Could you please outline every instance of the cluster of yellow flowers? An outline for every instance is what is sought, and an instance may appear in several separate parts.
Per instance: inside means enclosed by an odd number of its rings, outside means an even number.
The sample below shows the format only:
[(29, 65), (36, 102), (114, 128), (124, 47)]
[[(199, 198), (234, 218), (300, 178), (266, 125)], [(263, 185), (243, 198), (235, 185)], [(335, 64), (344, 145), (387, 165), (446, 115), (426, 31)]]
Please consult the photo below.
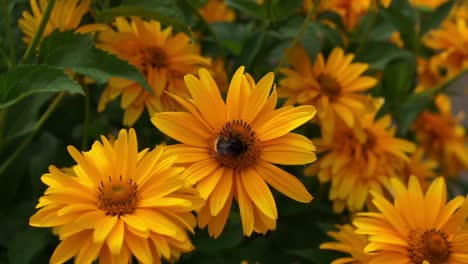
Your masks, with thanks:
[[(249, 236), (254, 232), (264, 234), (276, 228), (278, 213), (270, 187), (296, 201), (308, 203), (314, 198), (299, 179), (275, 165), (310, 165), (303, 171), (306, 176), (318, 176), (320, 182), (331, 182), (329, 197), (337, 214), (346, 210), (357, 214), (352, 225), (338, 226), (339, 231), (329, 233), (337, 242), (325, 242), (320, 248), (342, 251), (351, 255), (334, 263), (468, 263), (468, 228), (463, 225), (468, 216), (468, 198), (459, 196), (448, 202), (445, 180), (435, 175), (454, 176), (468, 167), (468, 150), (465, 133), (459, 119), (453, 116), (448, 96), (438, 96), (435, 101), (438, 112), (423, 111), (413, 125), (416, 143), (397, 137), (391, 115), (376, 117), (384, 99), (370, 97), (369, 92), (379, 81), (377, 77), (365, 75), (369, 64), (353, 61), (355, 56), (336, 46), (327, 56), (321, 52), (312, 62), (298, 43), (288, 51), (289, 66), (278, 69), (284, 76), (275, 87), (273, 74), (269, 73), (257, 81), (240, 66), (228, 83), (223, 61), (202, 57), (199, 45), (183, 33), (174, 34), (171, 27), (164, 28), (159, 22), (137, 18), (117, 17), (111, 25), (93, 24), (79, 27), (82, 16), (90, 11), (90, 0), (57, 0), (44, 36), (55, 30), (75, 29), (79, 33), (96, 32), (96, 46), (117, 56), (135, 66), (144, 74), (153, 94), (135, 82), (112, 77), (101, 95), (97, 111), (103, 112), (108, 103), (121, 96), (121, 106), (124, 110), (123, 125), (131, 127), (147, 109), (155, 128), (181, 143), (139, 151), (135, 129), (121, 130), (116, 140), (104, 138), (94, 143), (89, 151), (79, 151), (73, 147), (67, 148), (76, 163), (71, 170), (61, 170), (53, 166), (40, 178), (48, 187), (38, 205), (39, 211), (29, 219), (32, 226), (52, 227), (61, 240), (51, 258), (50, 263), (62, 263), (74, 257), (77, 263), (90, 263), (98, 258), (101, 263), (129, 263), (134, 256), (140, 263), (160, 263), (162, 258), (171, 261), (194, 249), (187, 232), (194, 232), (195, 226), (206, 228), (214, 239), (222, 233), (234, 202), (238, 205), (244, 235)], [(468, 35), (466, 9), (459, 8), (440, 27), (426, 34), (425, 45), (439, 52), (433, 58), (418, 60), (418, 92), (433, 88), (468, 68)], [(322, 2), (318, 11), (336, 10), (348, 29), (354, 27), (362, 15), (379, 1), (331, 1)], [(32, 13), (25, 12), (20, 22), (25, 42), (30, 42), (47, 1), (30, 0)], [(210, 0), (199, 12), (208, 22), (233, 21), (236, 14), (221, 1)], [(320, 125), (321, 138), (311, 139), (291, 131), (309, 122)], [(445, 1), (415, 1), (411, 4), (436, 7)], [(312, 1), (304, 0), (304, 11), (312, 9)], [(287, 99), (283, 107), (277, 108), (278, 97)], [(388, 6), (391, 1), (382, 1), (381, 5)], [(441, 76), (441, 65), (447, 71)], [(362, 212), (366, 205), (371, 212)]]

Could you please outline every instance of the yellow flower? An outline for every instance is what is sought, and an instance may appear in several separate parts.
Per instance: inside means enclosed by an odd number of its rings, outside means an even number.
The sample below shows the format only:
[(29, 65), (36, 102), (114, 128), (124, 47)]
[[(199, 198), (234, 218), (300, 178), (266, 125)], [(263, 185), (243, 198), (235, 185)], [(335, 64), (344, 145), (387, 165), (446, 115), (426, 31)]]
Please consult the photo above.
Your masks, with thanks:
[(278, 215), (274, 199), (267, 184), (294, 200), (306, 203), (311, 201), (312, 197), (300, 181), (294, 176), (271, 164), (293, 165), (310, 163), (316, 160), (314, 152), (315, 148), (311, 141), (304, 136), (289, 132), (312, 119), (316, 111), (313, 106), (287, 107), (276, 109), (277, 99), (276, 91), (271, 92), (273, 85), (274, 75), (270, 72), (256, 84), (250, 75), (244, 73), (244, 67), (240, 67), (232, 78), (227, 96), (226, 103), (222, 99), (217, 86), (210, 74), (204, 69), (199, 72), (200, 80), (192, 75), (186, 75), (185, 82), (193, 99), (189, 100), (177, 96), (170, 95), (185, 108), (186, 112), (176, 112), (156, 113), (152, 119), (153, 124), (164, 133), (182, 143), (167, 147), (168, 151), (179, 156), (178, 162), (185, 164), (188, 168), (184, 174), (188, 182), (196, 184), (196, 188), (207, 202), (198, 213), (198, 224), (202, 228), (208, 225), (208, 230), (211, 236), (216, 237), (220, 235), (228, 217), (233, 199), (238, 201), (244, 234), (248, 236), (255, 232), (264, 233), (275, 228)]
[(392, 33), (392, 34), (390, 38), (390, 42), (394, 43), (394, 44), (400, 48), (402, 48), (404, 47), (404, 43), (402, 39), (401, 40), (401, 35), (399, 31), (395, 31), (393, 32)]
[[(346, 0), (328, 0), (324, 1), (320, 1), (318, 8), (318, 13), (322, 12), (331, 11), (337, 13), (342, 19), (345, 26), (349, 30), (355, 27), (358, 23), (361, 17), (365, 15), (368, 11), (371, 6), (371, 0), (356, 0), (352, 1)], [(314, 0), (304, 0), (304, 8), (307, 14), (311, 10), (314, 4)], [(384, 2), (389, 2), (388, 0), (384, 0)]]
[(410, 2), (413, 6), (428, 7), (434, 9), (438, 7), (448, 1), (449, 0), (410, 0)]
[(359, 264), (369, 263), (372, 257), (364, 253), (363, 249), (368, 243), (367, 236), (361, 235), (355, 233), (355, 228), (351, 225), (347, 224), (345, 225), (336, 225), (339, 231), (331, 231), (327, 232), (327, 234), (337, 240), (335, 242), (325, 242), (320, 245), (320, 249), (326, 249), (338, 251), (351, 255), (346, 257), (340, 258), (335, 260), (330, 264), (342, 264), (346, 263)]
[(439, 161), (441, 172), (443, 176), (456, 176), (462, 170), (468, 168), (468, 149), (465, 129), (460, 123), (462, 116), (458, 117), (453, 116), (451, 107), (450, 98), (444, 95), (438, 95), (434, 101), (440, 113), (434, 113), (429, 111), (425, 111), (419, 115), (414, 124), (413, 128), (416, 133), (416, 139), (427, 154), (433, 159)]
[(459, 196), (447, 203), (447, 193), (445, 181), (440, 177), (435, 180), (424, 195), (419, 182), (415, 177), (411, 177), (407, 188), (396, 178), (391, 178), (391, 184), (393, 188), (394, 198), (393, 204), (380, 194), (373, 192), (373, 203), (379, 212), (360, 213), (354, 221), (357, 234), (369, 235), (369, 243), (363, 251), (373, 255), (371, 263), (381, 264), (410, 263), (450, 264), (461, 263), (467, 263), (468, 257), (468, 230), (461, 230), (468, 215), (468, 198)]
[(368, 97), (360, 93), (369, 89), (375, 85), (377, 81), (375, 78), (360, 75), (368, 68), (368, 65), (363, 63), (351, 63), (354, 57), (353, 53), (345, 55), (341, 48), (334, 48), (326, 62), (322, 54), (318, 55), (313, 66), (310, 62), (304, 49), (300, 46), (296, 46), (289, 52), (289, 61), (293, 69), (282, 68), (280, 71), (287, 76), (280, 81), (280, 85), (279, 92), (280, 96), (288, 97), (287, 105), (298, 104), (308, 104), (316, 106), (319, 120), (321, 124), (325, 129), (325, 135), (332, 135), (334, 125), (337, 119), (343, 120), (348, 126), (353, 127), (356, 121), (363, 111), (369, 111), (372, 107)]
[[(102, 24), (90, 24), (79, 27), (79, 25), (83, 16), (90, 11), (90, 0), (57, 0), (55, 4), (45, 28), (42, 36), (43, 38), (51, 34), (56, 29), (63, 31), (72, 29), (76, 29), (76, 32), (83, 33), (107, 29), (107, 26)], [(27, 11), (23, 11), (22, 17), (19, 21), (19, 25), (25, 35), (22, 40), (26, 43), (30, 43), (38, 28), (48, 1), (46, 0), (30, 0), (30, 5), (32, 10), (32, 14)]]
[(121, 107), (125, 110), (123, 123), (127, 126), (133, 125), (146, 107), (151, 116), (154, 112), (175, 110), (176, 104), (163, 91), (169, 91), (180, 96), (188, 96), (188, 92), (183, 84), (183, 75), (196, 72), (199, 67), (209, 65), (209, 60), (200, 56), (198, 46), (191, 44), (190, 38), (182, 32), (172, 36), (172, 27), (162, 30), (159, 21), (147, 21), (134, 17), (129, 22), (126, 18), (118, 17), (114, 24), (117, 31), (111, 30), (101, 32), (98, 45), (99, 47), (112, 53), (134, 65), (144, 74), (155, 95), (152, 95), (136, 82), (117, 78), (111, 78), (101, 97), (98, 107), (98, 111), (103, 111), (107, 103), (122, 94)]
[(203, 16), (206, 21), (210, 23), (219, 22), (229, 22), (234, 21), (236, 17), (235, 12), (231, 9), (225, 4), (224, 0), (208, 0), (206, 4), (199, 10), (201, 15)]
[(211, 67), (212, 73), (213, 71), (215, 81), (219, 88), (222, 93), (226, 93), (228, 91), (229, 83), (228, 77), (225, 68), (225, 64), (223, 59), (221, 58), (215, 58), (212, 62)]
[(462, 70), (468, 68), (468, 25), (467, 27), (468, 20), (461, 18), (457, 18), (452, 20), (449, 20), (443, 23), (441, 28), (430, 31), (427, 36), (423, 39), (425, 44), (429, 47), (439, 52), (436, 56), (440, 58), (444, 63), (448, 70), (448, 75), (451, 76), (458, 74)]
[(375, 113), (369, 113), (361, 117), (358, 127), (351, 129), (340, 122), (335, 131), (331, 142), (326, 142), (322, 139), (314, 141), (317, 145), (318, 151), (325, 152), (317, 162), (306, 168), (305, 174), (309, 176), (317, 175), (322, 183), (331, 181), (331, 186), (329, 197), (333, 202), (334, 212), (342, 212), (346, 207), (351, 211), (358, 211), (362, 209), (367, 199), (368, 193), (371, 189), (383, 190), (382, 186), (387, 186), (390, 178), (401, 174), (408, 160), (406, 153), (414, 151), (415, 146), (411, 142), (394, 137), (395, 129), (391, 127), (392, 121), (390, 116), (385, 116), (374, 122)]
[(30, 218), (30, 225), (38, 227), (54, 227), (54, 233), (58, 235), (61, 241), (51, 258), (50, 263), (63, 263), (75, 256), (75, 263), (90, 263), (99, 258), (100, 263), (130, 263), (133, 255), (141, 263), (160, 263), (160, 258), (173, 259), (179, 257), (181, 252), (188, 252), (194, 249), (185, 230), (192, 231), (197, 222), (191, 211), (200, 207), (204, 203), (194, 189), (187, 187), (181, 175), (183, 168), (173, 167), (176, 156), (166, 154), (163, 147), (159, 147), (149, 152), (147, 148), (139, 153), (135, 131), (132, 128), (129, 132), (121, 130), (117, 140), (112, 144), (105, 137), (101, 137), (103, 143), (96, 141), (89, 152), (80, 152), (72, 146), (68, 146), (69, 153), (77, 163), (73, 168), (73, 173), (66, 173), (53, 166), (49, 166), (49, 173), (44, 174), (41, 179), (48, 187), (37, 206), (40, 210)]
[(429, 185), (436, 176), (435, 172), (438, 167), (438, 162), (435, 160), (426, 157), (423, 148), (417, 148), (412, 154), (409, 161), (405, 167), (404, 175), (409, 178), (412, 175), (416, 177), (419, 181), (424, 191), (428, 189)]
[(446, 71), (446, 67), (443, 60), (438, 56), (434, 56), (427, 59), (420, 57), (417, 58), (417, 63), (418, 83), (416, 89), (415, 87), (415, 92), (419, 92), (433, 88), (442, 83), (447, 79)]

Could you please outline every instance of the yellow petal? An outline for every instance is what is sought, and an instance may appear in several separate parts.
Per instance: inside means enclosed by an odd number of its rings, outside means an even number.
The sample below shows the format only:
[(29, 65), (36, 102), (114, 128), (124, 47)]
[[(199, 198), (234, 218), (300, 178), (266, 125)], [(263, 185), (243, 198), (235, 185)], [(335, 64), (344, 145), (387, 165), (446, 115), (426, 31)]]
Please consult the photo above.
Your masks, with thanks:
[(250, 199), (248, 197), (246, 192), (245, 191), (240, 178), (241, 177), (237, 176), (234, 178), (236, 179), (236, 183), (237, 199), (239, 207), (244, 235), (249, 236), (252, 234), (254, 227), (254, 215), (252, 203)]
[(106, 240), (106, 239), (109, 234), (113, 229), (118, 220), (118, 216), (109, 216), (99, 219), (101, 220), (97, 222), (96, 221), (94, 230), (93, 241), (96, 243), (101, 243)]
[(257, 208), (268, 217), (272, 219), (277, 219), (277, 214), (276, 205), (273, 197), (268, 187), (263, 179), (259, 175), (255, 169), (249, 169), (240, 173), (241, 180), (245, 190), (248, 195)]
[(285, 135), (265, 142), (263, 142), (261, 159), (272, 163), (288, 165), (300, 165), (310, 163), (316, 160), (316, 154), (312, 151), (315, 151), (315, 147), (310, 140), (300, 134), (289, 133)]
[(214, 216), (219, 214), (221, 210), (224, 206), (231, 192), (233, 181), (233, 171), (229, 169), (225, 169), (221, 180), (220, 180), (211, 194), (210, 201), (210, 213)]
[(206, 129), (192, 114), (183, 112), (165, 112), (161, 113), (156, 113), (151, 120), (154, 125), (161, 131), (167, 135), (181, 142), (192, 146), (201, 147), (206, 147), (208, 144), (208, 138), (212, 135)]
[(107, 237), (106, 243), (107, 243), (109, 249), (112, 254), (112, 255), (116, 255), (120, 254), (123, 245), (124, 235), (124, 222), (120, 220), (119, 219)]
[(267, 183), (280, 192), (285, 195), (297, 201), (301, 202), (306, 203), (310, 202), (313, 198), (302, 183), (297, 178), (283, 170), (267, 162), (260, 161), (256, 168), (259, 174)]

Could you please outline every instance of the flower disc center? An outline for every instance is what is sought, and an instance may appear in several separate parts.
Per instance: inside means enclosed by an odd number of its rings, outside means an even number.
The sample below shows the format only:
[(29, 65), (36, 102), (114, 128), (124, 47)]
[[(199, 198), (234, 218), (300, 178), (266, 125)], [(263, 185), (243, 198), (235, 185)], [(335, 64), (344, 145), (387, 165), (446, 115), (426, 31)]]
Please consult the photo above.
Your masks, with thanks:
[(334, 97), (338, 96), (341, 92), (341, 87), (340, 85), (335, 78), (330, 76), (326, 74), (322, 74), (318, 76), (317, 80), (320, 86), (322, 92), (326, 95), (330, 97)]
[(234, 120), (225, 124), (219, 133), (215, 135), (211, 141), (210, 148), (209, 148), (211, 156), (218, 161), (221, 166), (227, 167), (237, 171), (253, 166), (257, 161), (261, 153), (259, 140), (257, 138), (250, 124), (249, 124), (242, 120)]
[(451, 251), (451, 244), (448, 240), (447, 234), (440, 230), (431, 229), (422, 233), (417, 231), (410, 234), (409, 241), (409, 255), (411, 260), (415, 263), (423, 263), (423, 261), (427, 261), (432, 264), (439, 264), (448, 263), (448, 259), (450, 255)]
[(101, 186), (99, 187), (98, 202), (98, 206), (101, 210), (105, 211), (107, 215), (121, 215), (131, 213), (136, 208), (137, 200), (137, 186), (131, 179), (126, 182), (122, 181), (122, 176), (117, 180), (113, 180), (109, 176), (109, 182), (105, 182), (101, 181)]
[(167, 52), (162, 49), (158, 47), (149, 47), (143, 52), (145, 61), (147, 66), (151, 66), (151, 67), (159, 69), (162, 68), (167, 67), (169, 63)]

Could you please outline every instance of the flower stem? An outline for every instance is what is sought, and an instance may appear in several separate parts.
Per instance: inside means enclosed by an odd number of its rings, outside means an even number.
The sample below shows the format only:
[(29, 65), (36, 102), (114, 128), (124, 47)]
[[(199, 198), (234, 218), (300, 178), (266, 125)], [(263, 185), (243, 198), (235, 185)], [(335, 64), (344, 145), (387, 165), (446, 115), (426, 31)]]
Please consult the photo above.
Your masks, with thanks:
[(373, 1), (372, 2), (374, 7), (374, 11), (372, 15), (371, 20), (364, 33), (364, 35), (360, 42), (355, 54), (356, 57), (359, 56), (360, 52), (362, 52), (369, 39), (369, 36), (371, 32), (376, 24), (378, 15), (378, 9), (379, 11), (378, 5), (379, 5), (378, 1), (380, 0), (375, 0)]
[(290, 51), (299, 41), (302, 37), (306, 30), (309, 23), (312, 18), (316, 13), (318, 9), (317, 7), (319, 6), (321, 1), (320, 0), (316, 0), (312, 7), (305, 18), (301, 27), (295, 37), (291, 43), (290, 47), (285, 51), (279, 62), (277, 67), (275, 68), (274, 73), (276, 75), (279, 69), (285, 65), (289, 56), (290, 52)]
[(31, 43), (28, 47), (20, 62), (20, 63), (28, 59), (31, 55), (31, 53), (35, 52), (36, 48), (39, 43), (41, 39), (46, 26), (52, 11), (55, 3), (55, 0), (49, 0), (47, 4), (46, 8), (43, 14), (41, 21), (37, 30), (33, 38)]
[(19, 157), (19, 156), (29, 145), (33, 139), (50, 116), (56, 108), (61, 100), (62, 100), (66, 92), (62, 92), (58, 93), (48, 108), (34, 126), (32, 131), (27, 138), (24, 139), (21, 143), (16, 149), (15, 152), (10, 155), (8, 159), (4, 161), (0, 167), (0, 176), (2, 175), (15, 159)]
[(8, 6), (8, 0), (2, 0), (2, 8), (4, 11), (5, 26), (5, 30), (7, 37), (9, 45), (10, 58), (9, 61), (9, 68), (12, 69), (16, 67), (16, 53), (14, 40), (11, 28), (10, 21), (10, 14)]
[(89, 88), (84, 82), (80, 80), (80, 82), (85, 91), (84, 106), (84, 117), (82, 131), (82, 145), (81, 143), (82, 148), (80, 149), (87, 149), (88, 139), (88, 133), (90, 117), (90, 109), (91, 101)]

